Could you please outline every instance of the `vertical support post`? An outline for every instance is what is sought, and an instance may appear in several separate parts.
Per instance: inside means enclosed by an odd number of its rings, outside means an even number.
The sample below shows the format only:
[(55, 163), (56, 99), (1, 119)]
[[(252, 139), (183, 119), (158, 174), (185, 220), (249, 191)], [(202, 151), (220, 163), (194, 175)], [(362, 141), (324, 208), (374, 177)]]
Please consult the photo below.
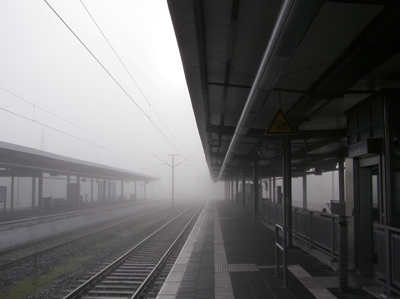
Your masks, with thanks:
[(43, 198), (43, 174), (41, 171), (39, 175), (38, 186), (38, 209), (40, 213), (43, 212), (43, 202), (42, 204)]
[(339, 182), (339, 202), (344, 202), (345, 200), (345, 196), (344, 179), (344, 160), (342, 157), (339, 161)]
[(172, 204), (171, 208), (174, 209), (174, 166), (175, 168), (174, 161), (174, 155), (172, 155)]
[(111, 185), (111, 181), (109, 178), (108, 183), (108, 199), (111, 200), (112, 198), (112, 189), (111, 191), (112, 187)]
[(303, 187), (303, 209), (307, 210), (307, 176), (305, 172), (304, 171), (302, 179)]
[(105, 178), (103, 181), (103, 200), (105, 203), (106, 199), (106, 187), (107, 183)]
[(147, 187), (147, 183), (145, 182), (143, 182), (144, 186), (144, 200), (146, 200), (146, 195)]
[(32, 190), (31, 197), (32, 197), (31, 200), (31, 207), (34, 208), (35, 208), (36, 204), (36, 179), (33, 175), (32, 180), (32, 188), (31, 192)]
[(70, 175), (68, 175), (67, 178), (67, 184), (70, 184)]
[(273, 180), (273, 184), (272, 188), (273, 188), (272, 192), (273, 194), (273, 198), (272, 202), (276, 203), (276, 178), (274, 175)]
[(338, 271), (338, 282), (339, 286), (338, 287), (340, 292), (346, 292), (348, 289), (348, 252), (347, 235), (347, 231), (346, 216), (339, 216), (339, 242), (338, 246), (339, 250)]
[(292, 203), (291, 168), (291, 141), (289, 136), (284, 136), (284, 144), (283, 167), (283, 176), (284, 206), (284, 224), (286, 232), (287, 240), (287, 246), (292, 247)]
[(231, 191), (231, 195), (230, 200), (233, 204), (234, 200), (234, 179), (232, 174), (232, 178), (230, 182)]
[(253, 214), (253, 223), (255, 223), (257, 222), (257, 218), (259, 205), (259, 184), (258, 182), (259, 178), (258, 163), (258, 159), (256, 158), (254, 159), (253, 168), (253, 179), (254, 185), (253, 183), (254, 191), (253, 189), (254, 193)]
[(76, 206), (80, 207), (81, 205), (81, 201), (80, 186), (80, 177), (78, 176), (76, 176), (76, 182), (78, 186), (78, 205)]
[(272, 201), (272, 179), (273, 178), (269, 177), (268, 185), (269, 189), (269, 200)]
[(91, 201), (93, 201), (93, 189), (94, 183), (94, 179), (92, 176), (91, 181)]
[(239, 171), (236, 171), (236, 207), (238, 207), (239, 197)]
[(121, 180), (121, 199), (124, 198), (124, 182), (125, 181)]
[(11, 196), (10, 209), (11, 213), (13, 213), (14, 203), (14, 176), (12, 176), (11, 179)]
[(137, 190), (137, 181), (135, 181), (135, 199), (138, 199)]
[(246, 170), (247, 169), (243, 168), (242, 173), (242, 207), (244, 213), (246, 210)]

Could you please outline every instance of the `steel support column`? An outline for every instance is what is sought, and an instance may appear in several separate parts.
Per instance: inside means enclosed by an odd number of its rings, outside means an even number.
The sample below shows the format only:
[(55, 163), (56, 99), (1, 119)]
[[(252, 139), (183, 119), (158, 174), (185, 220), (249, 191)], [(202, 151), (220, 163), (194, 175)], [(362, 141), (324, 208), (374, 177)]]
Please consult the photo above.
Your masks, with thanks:
[(43, 175), (42, 171), (39, 175), (38, 188), (38, 208), (39, 212), (43, 212), (43, 202), (42, 204), (43, 198)]
[(304, 173), (302, 178), (303, 188), (303, 209), (307, 209), (307, 176), (305, 172)]
[(259, 204), (259, 181), (258, 183), (259, 178), (259, 174), (258, 159), (256, 158), (254, 159), (253, 172), (253, 179), (254, 185), (253, 183), (254, 191), (253, 213), (253, 223), (256, 223), (257, 221), (258, 212)]
[(340, 158), (342, 159), (339, 159), (339, 180), (339, 202), (344, 202), (345, 200), (345, 196), (344, 179), (345, 179), (344, 174), (344, 159)]
[(106, 187), (107, 183), (105, 178), (103, 181), (103, 199), (104, 203), (106, 200), (106, 196), (107, 198), (106, 193), (106, 189), (107, 185)]
[(246, 210), (246, 170), (247, 169), (243, 168), (242, 173), (242, 207), (244, 213)]
[(124, 182), (125, 181), (121, 180), (121, 200), (124, 196)]
[(80, 177), (78, 176), (76, 176), (76, 182), (78, 186), (78, 207), (80, 207), (82, 203), (81, 204), (81, 199), (80, 184)]
[(284, 212), (284, 222), (287, 238), (287, 246), (291, 247), (292, 243), (292, 196), (291, 173), (291, 141), (289, 136), (285, 136), (284, 139), (283, 167), (283, 190), (284, 196), (283, 200)]
[(15, 179), (13, 175), (11, 178), (11, 196), (10, 209), (11, 213), (13, 213), (14, 203), (14, 191), (15, 187), (14, 189), (15, 181), (14, 183)]
[(95, 179), (91, 178), (91, 201), (93, 201), (93, 192), (94, 180)]
[(276, 200), (276, 178), (274, 175), (273, 179), (272, 194), (273, 195), (272, 202), (274, 202), (275, 204)]
[(236, 171), (236, 207), (238, 207), (239, 197), (239, 171)]
[(269, 189), (269, 199), (272, 203), (272, 179), (273, 178), (269, 177), (268, 185)]
[(36, 179), (33, 175), (32, 180), (32, 187), (31, 198), (32, 196), (31, 201), (31, 207), (34, 208), (35, 208), (36, 204)]
[(231, 193), (230, 200), (233, 204), (234, 200), (234, 183), (233, 176), (232, 174), (232, 178), (230, 182)]

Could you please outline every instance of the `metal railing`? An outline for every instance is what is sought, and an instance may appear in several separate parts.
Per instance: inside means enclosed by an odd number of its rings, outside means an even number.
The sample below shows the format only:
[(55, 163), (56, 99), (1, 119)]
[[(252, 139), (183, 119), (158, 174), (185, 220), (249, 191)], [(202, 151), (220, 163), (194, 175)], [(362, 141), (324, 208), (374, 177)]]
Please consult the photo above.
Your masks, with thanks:
[[(297, 208), (292, 208), (292, 232), (296, 237), (300, 238), (309, 243), (310, 246), (316, 247), (324, 251), (330, 255), (332, 259), (338, 259), (338, 241), (339, 233), (338, 224), (339, 216), (334, 214), (322, 213), (314, 211)], [(283, 226), (283, 206), (279, 204), (268, 202), (264, 203), (264, 219), (274, 224), (279, 224)]]
[[(275, 249), (276, 265), (276, 277), (280, 277), (280, 271), (279, 254), (279, 250), (281, 250), (283, 254), (283, 286), (284, 288), (288, 288), (287, 275), (287, 253), (286, 234), (285, 230), (281, 225), (277, 224), (275, 226), (275, 245), (276, 251)], [(279, 229), (282, 233), (282, 246), (279, 242)]]
[(387, 289), (388, 294), (396, 293), (400, 296), (400, 229), (380, 224), (373, 224), (374, 232), (374, 240), (375, 238), (374, 246), (376, 246), (377, 261), (377, 265), (374, 271), (374, 275)]

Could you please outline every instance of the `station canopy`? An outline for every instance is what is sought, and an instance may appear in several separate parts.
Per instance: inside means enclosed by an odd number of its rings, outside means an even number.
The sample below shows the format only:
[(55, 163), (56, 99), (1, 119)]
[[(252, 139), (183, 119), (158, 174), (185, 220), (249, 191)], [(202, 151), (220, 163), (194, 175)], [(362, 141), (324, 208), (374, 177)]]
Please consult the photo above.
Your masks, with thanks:
[(38, 176), (42, 173), (47, 173), (51, 176), (66, 175), (74, 175), (83, 178), (92, 178), (116, 180), (131, 181), (142, 181), (146, 182), (155, 181), (160, 179), (156, 177), (97, 164), (70, 158), (35, 149), (8, 143), (0, 142), (0, 169), (0, 176), (5, 177), (17, 176), (22, 177), (34, 177)]
[[(279, 176), (281, 172), (282, 134), (264, 134), (273, 125), (272, 132), (280, 131), (282, 124), (271, 124), (279, 107), (296, 132), (291, 136), (292, 170), (294, 176), (320, 168), (322, 171), (335, 169), (338, 161), (347, 157), (347, 136), (345, 111), (370, 95), (384, 88), (400, 88), (400, 2), (387, 0), (356, 0), (326, 1), (318, 0), (296, 1), (223, 0), (217, 1), (185, 0), (169, 0), (168, 4), (180, 52), (187, 83), (198, 128), (211, 176), (215, 180), (232, 179), (237, 171), (252, 167), (255, 159), (259, 158), (260, 176)], [(267, 153), (264, 158), (260, 158), (259, 151)]]

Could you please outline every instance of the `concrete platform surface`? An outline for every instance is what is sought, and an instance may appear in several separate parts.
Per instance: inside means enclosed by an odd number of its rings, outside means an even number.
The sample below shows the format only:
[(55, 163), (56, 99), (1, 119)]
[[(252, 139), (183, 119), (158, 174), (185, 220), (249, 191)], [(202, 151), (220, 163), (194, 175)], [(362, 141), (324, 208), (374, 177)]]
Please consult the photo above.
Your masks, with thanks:
[(313, 256), (298, 247), (294, 246), (288, 250), (288, 288), (283, 288), (283, 279), (276, 277), (275, 264), (275, 243), (274, 232), (269, 228), (260, 222), (253, 224), (251, 214), (244, 213), (231, 202), (223, 200), (209, 200), (202, 212), (182, 251), (160, 291), (157, 299), (184, 298), (303, 298), (319, 298), (324, 299), (343, 298), (371, 299), (375, 297), (362, 290), (350, 288), (347, 293), (339, 293), (337, 286), (337, 279), (335, 271)]

